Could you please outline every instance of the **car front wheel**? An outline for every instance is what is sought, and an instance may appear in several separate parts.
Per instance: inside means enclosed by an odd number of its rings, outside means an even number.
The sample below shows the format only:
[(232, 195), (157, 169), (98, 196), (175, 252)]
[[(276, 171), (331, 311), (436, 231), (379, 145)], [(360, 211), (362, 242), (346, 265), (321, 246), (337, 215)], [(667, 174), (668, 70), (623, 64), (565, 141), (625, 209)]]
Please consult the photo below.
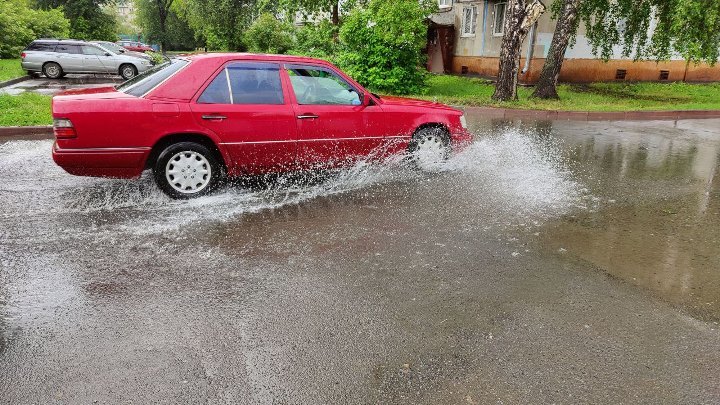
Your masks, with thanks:
[(155, 180), (159, 188), (173, 199), (188, 199), (208, 194), (218, 187), (224, 177), (224, 167), (212, 151), (203, 145), (192, 142), (181, 142), (169, 146), (160, 153), (153, 170)]
[(136, 76), (137, 74), (137, 70), (133, 65), (127, 64), (125, 64), (120, 67), (120, 74), (123, 79), (128, 80)]
[(45, 76), (51, 79), (56, 79), (61, 78), (64, 74), (62, 69), (60, 65), (54, 62), (49, 62), (44, 65), (42, 69)]
[(422, 170), (432, 170), (449, 158), (451, 153), (450, 138), (448, 134), (443, 128), (433, 127), (429, 127), (418, 130), (413, 137), (408, 148), (412, 161)]

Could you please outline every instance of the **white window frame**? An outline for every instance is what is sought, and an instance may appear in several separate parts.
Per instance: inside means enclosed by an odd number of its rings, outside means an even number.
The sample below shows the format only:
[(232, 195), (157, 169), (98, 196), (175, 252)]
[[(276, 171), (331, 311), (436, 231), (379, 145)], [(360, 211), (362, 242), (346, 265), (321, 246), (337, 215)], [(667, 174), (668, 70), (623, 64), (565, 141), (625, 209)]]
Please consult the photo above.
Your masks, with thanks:
[[(477, 5), (470, 5), (468, 6), (464, 6), (462, 10), (461, 31), (461, 37), (474, 37), (476, 33), (477, 20), (478, 14), (478, 9)], [(468, 27), (466, 21), (467, 21), (466, 16), (467, 12), (471, 13), (470, 23), (470, 27)]]
[(446, 10), (452, 8), (453, 2), (453, 0), (438, 0), (438, 4), (440, 9), (442, 10)]
[[(500, 37), (504, 36), (504, 32), (506, 20), (507, 8), (507, 2), (499, 2), (494, 4), (493, 15), (493, 20), (492, 35), (496, 37)], [(500, 27), (497, 27), (497, 20), (498, 8), (501, 6), (505, 6), (502, 15), (502, 24), (500, 24)]]

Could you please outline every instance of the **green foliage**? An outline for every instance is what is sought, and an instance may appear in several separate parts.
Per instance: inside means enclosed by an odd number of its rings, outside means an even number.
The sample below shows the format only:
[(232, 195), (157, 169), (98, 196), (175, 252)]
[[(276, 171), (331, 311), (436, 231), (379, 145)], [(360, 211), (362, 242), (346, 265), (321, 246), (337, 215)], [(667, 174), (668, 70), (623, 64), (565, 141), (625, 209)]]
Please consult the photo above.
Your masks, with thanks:
[(103, 4), (110, 3), (110, 0), (37, 0), (37, 5), (42, 9), (47, 9), (62, 6), (65, 16), (70, 22), (70, 37), (75, 39), (117, 41), (116, 30), (116, 22), (114, 16), (105, 12), (102, 8)]
[(161, 53), (148, 51), (149, 52), (145, 52), (145, 55), (149, 56), (153, 62), (153, 63), (158, 64), (162, 63), (166, 61), (166, 57)]
[(22, 50), (33, 40), (43, 37), (66, 37), (69, 32), (70, 22), (64, 17), (61, 9), (41, 10), (35, 10), (28, 7), (26, 2), (21, 0), (0, 0), (0, 58), (17, 58)]
[(276, 17), (269, 13), (262, 13), (245, 32), (244, 38), (244, 42), (247, 47), (248, 51), (255, 53), (283, 54), (293, 47), (294, 43), (293, 38), (293, 25), (279, 21)]
[[(136, 0), (135, 4), (137, 8), (136, 22), (142, 29), (144, 35), (150, 43), (160, 43), (163, 47), (163, 52), (170, 50), (187, 50), (194, 49), (200, 45), (193, 30), (177, 9), (175, 2), (166, 0)], [(163, 22), (160, 15), (163, 15), (165, 19)]]
[[(613, 56), (613, 46), (621, 44), (623, 56), (638, 59), (652, 59), (665, 60), (671, 58), (674, 53), (678, 53), (686, 59), (697, 63), (703, 61), (713, 64), (718, 60), (720, 48), (720, 2), (712, 0), (584, 0), (580, 7), (580, 15), (587, 28), (587, 36), (596, 54), (607, 60)], [(652, 35), (647, 35), (653, 25)]]
[(244, 51), (246, 48), (243, 42), (244, 32), (258, 15), (257, 0), (175, 0), (174, 7), (180, 18), (187, 23), (194, 32), (197, 40), (202, 43), (210, 50)]
[(0, 126), (19, 126), (48, 125), (52, 124), (51, 105), (51, 96), (34, 93), (22, 93), (17, 95), (0, 94), (0, 109), (3, 113), (0, 116)]
[(15, 78), (24, 76), (26, 73), (22, 68), (20, 59), (0, 59), (0, 82), (6, 81)]
[(681, 110), (720, 110), (720, 83), (706, 84), (670, 83), (595, 83), (584, 85), (558, 85), (559, 100), (544, 100), (530, 97), (532, 89), (524, 87), (519, 87), (519, 101), (500, 103), (491, 101), (494, 86), (491, 82), (481, 79), (444, 75), (430, 75), (426, 92), (415, 97), (427, 99), (455, 105), (494, 106), (509, 108), (570, 111), (631, 111), (654, 110), (660, 111)]
[(338, 64), (360, 83), (377, 91), (397, 94), (421, 92), (425, 86), (427, 73), (424, 67), (427, 30), (425, 19), (437, 6), (436, 1), (399, 0), (392, 2), (381, 0), (371, 0), (367, 6), (354, 9), (346, 18), (339, 32), (342, 49), (337, 59)]
[(337, 52), (338, 48), (338, 43), (333, 39), (337, 37), (338, 31), (337, 27), (325, 19), (324, 20), (316, 24), (308, 24), (301, 27), (296, 30), (295, 39), (295, 46), (289, 53), (324, 59), (332, 59)]

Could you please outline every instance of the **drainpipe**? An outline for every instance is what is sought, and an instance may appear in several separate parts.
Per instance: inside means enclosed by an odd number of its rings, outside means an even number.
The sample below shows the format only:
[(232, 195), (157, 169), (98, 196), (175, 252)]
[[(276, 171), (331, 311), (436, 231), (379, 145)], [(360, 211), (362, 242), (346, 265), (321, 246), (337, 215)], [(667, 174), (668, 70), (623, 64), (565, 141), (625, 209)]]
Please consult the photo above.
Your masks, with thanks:
[(482, 31), (481, 40), (482, 45), (480, 57), (485, 55), (485, 42), (487, 23), (487, 18), (489, 7), (489, 0), (485, 0), (484, 4), (483, 15)]
[(529, 70), (532, 58), (534, 57), (534, 49), (536, 42), (536, 36), (537, 32), (538, 22), (535, 22), (531, 30), (528, 50), (524, 67), (521, 73), (526, 74)]

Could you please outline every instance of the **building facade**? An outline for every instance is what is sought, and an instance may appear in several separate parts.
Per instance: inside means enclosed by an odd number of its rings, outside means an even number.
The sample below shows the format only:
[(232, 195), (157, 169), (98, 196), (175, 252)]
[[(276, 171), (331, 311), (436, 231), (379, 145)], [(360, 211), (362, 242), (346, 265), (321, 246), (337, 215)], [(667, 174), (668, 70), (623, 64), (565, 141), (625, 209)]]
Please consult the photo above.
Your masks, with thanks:
[[(488, 77), (495, 77), (498, 71), (500, 50), (504, 29), (506, 1), (500, 0), (439, 0), (440, 12), (432, 16), (429, 35), (428, 56), (428, 67), (429, 71), (462, 74), (475, 74)], [(590, 82), (623, 80), (634, 81), (680, 81), (697, 82), (720, 81), (720, 64), (713, 67), (707, 64), (689, 65), (681, 57), (665, 62), (645, 61), (635, 61), (623, 57), (619, 45), (615, 50), (612, 57), (607, 63), (595, 57), (585, 35), (585, 27), (581, 24), (579, 28), (576, 43), (567, 50), (560, 77), (562, 82)], [(533, 83), (538, 79), (550, 46), (555, 28), (550, 11), (543, 14), (524, 42), (522, 49), (520, 82)], [(552, 2), (561, 0), (545, 0), (549, 10)], [(447, 43), (448, 36), (452, 36), (452, 44)], [(443, 32), (453, 30), (452, 35)]]

